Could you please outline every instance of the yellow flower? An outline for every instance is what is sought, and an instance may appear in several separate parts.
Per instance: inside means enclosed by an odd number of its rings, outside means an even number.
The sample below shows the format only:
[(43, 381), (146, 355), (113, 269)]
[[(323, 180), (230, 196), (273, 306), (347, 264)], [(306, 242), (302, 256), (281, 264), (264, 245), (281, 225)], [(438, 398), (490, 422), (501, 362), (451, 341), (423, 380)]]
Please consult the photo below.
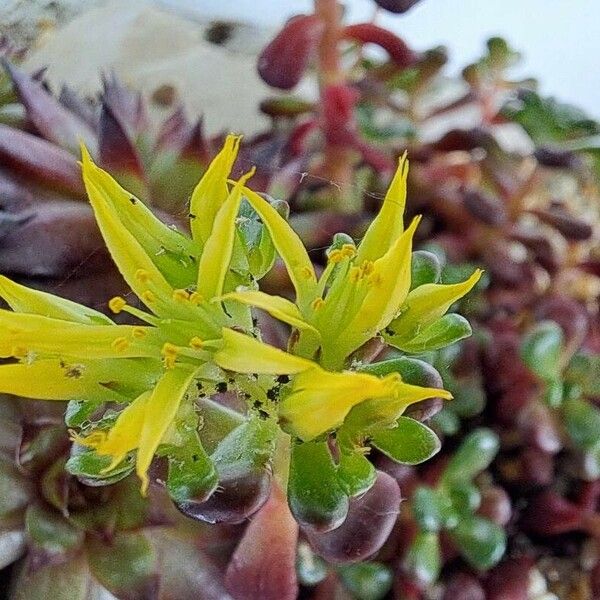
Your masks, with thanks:
[(136, 469), (145, 490), (148, 485), (147, 470), (158, 446), (166, 440), (191, 383), (196, 380), (210, 386), (216, 386), (214, 364), (203, 342), (218, 339), (224, 326), (252, 326), (249, 310), (233, 319), (221, 302), (212, 301), (231, 289), (226, 283), (234, 248), (236, 221), (245, 184), (252, 172), (230, 185), (228, 178), (239, 147), (239, 137), (229, 136), (222, 151), (215, 159), (194, 191), (190, 210), (202, 219), (191, 218), (192, 239), (159, 221), (144, 204), (127, 192), (107, 173), (95, 165), (86, 149), (82, 147), (82, 167), (84, 183), (99, 227), (109, 250), (125, 281), (149, 311), (140, 310), (120, 297), (111, 299), (109, 306), (114, 313), (128, 312), (145, 325), (119, 325), (103, 314), (47, 293), (30, 290), (0, 276), (0, 294), (14, 311), (0, 310), (0, 357), (12, 359), (11, 363), (0, 366), (0, 392), (51, 400), (81, 400), (91, 403), (113, 402), (126, 405), (110, 428), (87, 431), (75, 437), (81, 444), (95, 449), (97, 453), (111, 458), (110, 470), (118, 465), (128, 453), (137, 450)]
[[(348, 356), (370, 339), (382, 332), (405, 308), (411, 284), (411, 258), (413, 237), (420, 219), (416, 217), (405, 231), (403, 226), (408, 160), (403, 156), (379, 213), (368, 229), (362, 241), (357, 248), (350, 239), (330, 251), (327, 265), (318, 281), (307, 252), (298, 236), (268, 202), (248, 188), (243, 189), (245, 195), (270, 232), (276, 249), (284, 262), (296, 292), (296, 302), (252, 290), (239, 290), (226, 295), (225, 299), (232, 300), (267, 311), (273, 316), (299, 330), (300, 334), (293, 352), (309, 358), (317, 357), (320, 364), (330, 370), (342, 369)], [(460, 297), (468, 292), (480, 277), (479, 271), (459, 288), (441, 285), (420, 291), (419, 301), (435, 305), (434, 312), (443, 307), (442, 314), (449, 308), (448, 298), (456, 298), (456, 290), (460, 289)], [(394, 336), (388, 340), (394, 344)]]
[(289, 388), (281, 400), (278, 411), (280, 424), (291, 433), (306, 442), (340, 427), (353, 407), (370, 400), (381, 400), (377, 407), (379, 418), (385, 417), (387, 422), (394, 422), (410, 404), (433, 397), (451, 398), (451, 394), (445, 390), (416, 386), (404, 383), (397, 372), (381, 378), (373, 375), (348, 371), (338, 372), (327, 371), (314, 362), (288, 353), (233, 330), (223, 330), (221, 349), (215, 353), (214, 359), (222, 368), (240, 373), (283, 375), (293, 375)]

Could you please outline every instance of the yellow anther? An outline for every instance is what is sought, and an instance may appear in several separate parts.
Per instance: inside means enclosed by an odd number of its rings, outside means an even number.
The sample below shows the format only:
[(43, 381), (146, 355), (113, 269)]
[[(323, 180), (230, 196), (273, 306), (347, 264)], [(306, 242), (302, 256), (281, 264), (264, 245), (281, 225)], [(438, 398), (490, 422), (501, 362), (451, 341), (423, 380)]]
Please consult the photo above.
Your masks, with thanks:
[(309, 279), (313, 279), (314, 273), (313, 275), (313, 271), (308, 267), (306, 266), (301, 269), (301, 273), (304, 278)]
[(336, 264), (342, 261), (345, 257), (342, 251), (340, 250), (334, 250), (328, 254), (328, 261), (334, 264)]
[(171, 369), (175, 367), (176, 359), (178, 355), (178, 348), (171, 343), (167, 342), (163, 346), (161, 350), (161, 354), (163, 357), (163, 363), (166, 369)]
[(204, 299), (202, 295), (200, 293), (196, 292), (192, 292), (190, 296), (189, 295), (189, 300), (193, 305), (197, 305), (201, 303)]
[(349, 281), (352, 283), (356, 283), (360, 280), (361, 276), (361, 269), (358, 267), (353, 267), (350, 269), (349, 276)]
[(354, 245), (350, 244), (344, 244), (341, 249), (340, 251), (344, 257), (351, 258), (355, 256), (356, 254), (356, 248)]
[(141, 283), (146, 283), (151, 279), (150, 274), (147, 270), (143, 269), (138, 269), (135, 273), (134, 278)]
[(360, 267), (362, 271), (362, 276), (366, 277), (373, 273), (374, 269), (374, 264), (372, 261), (364, 260)]
[(190, 294), (184, 289), (175, 289), (172, 294), (172, 298), (173, 300), (182, 302), (187, 301), (190, 299)]
[(122, 352), (126, 350), (129, 347), (130, 343), (125, 337), (118, 337), (112, 342), (111, 347), (118, 352)]
[(147, 336), (147, 331), (141, 327), (135, 327), (132, 332), (132, 336), (137, 339), (142, 339)]
[(126, 300), (120, 296), (116, 296), (111, 299), (108, 304), (109, 308), (113, 313), (118, 314), (124, 309), (127, 304)]
[(376, 287), (380, 285), (381, 284), (383, 280), (380, 273), (376, 272), (375, 272), (370, 275), (370, 276), (368, 280), (368, 284)]
[(316, 298), (311, 304), (311, 306), (313, 310), (317, 310), (321, 308), (325, 303), (323, 299), (321, 298)]
[(189, 342), (189, 346), (194, 349), (198, 349), (202, 348), (203, 344), (203, 343), (202, 339), (197, 336), (195, 336), (191, 338)]
[(156, 301), (156, 297), (154, 293), (149, 290), (147, 290), (142, 293), (141, 298), (145, 303), (153, 303)]

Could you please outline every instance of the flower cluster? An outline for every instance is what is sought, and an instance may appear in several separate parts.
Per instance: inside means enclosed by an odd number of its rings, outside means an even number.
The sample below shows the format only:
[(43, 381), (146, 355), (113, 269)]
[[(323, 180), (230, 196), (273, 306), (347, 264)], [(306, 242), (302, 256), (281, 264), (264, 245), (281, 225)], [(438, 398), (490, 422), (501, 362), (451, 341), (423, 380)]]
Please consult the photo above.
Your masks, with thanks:
[[(377, 338), (406, 353), (419, 353), (444, 346), (471, 333), (466, 320), (446, 311), (478, 282), (479, 270), (463, 283), (446, 285), (437, 282), (440, 273), (425, 278), (412, 259), (413, 238), (419, 218), (403, 229), (408, 163), (404, 156), (380, 211), (359, 244), (346, 234), (338, 234), (327, 252), (327, 263), (319, 277), (305, 248), (275, 204), (247, 187), (253, 170), (234, 181), (230, 178), (241, 138), (230, 135), (196, 187), (190, 200), (190, 236), (162, 223), (140, 200), (125, 190), (82, 149), (83, 180), (102, 236), (132, 295), (110, 299), (108, 306), (119, 322), (85, 306), (0, 278), (0, 294), (13, 311), (0, 309), (0, 392), (40, 399), (68, 401), (66, 420), (75, 443), (67, 468), (100, 484), (114, 482), (135, 470), (147, 492), (154, 456), (167, 457), (166, 487), (180, 508), (194, 503), (194, 516), (210, 521), (228, 519), (214, 504), (227, 482), (269, 477), (273, 470), (287, 490), (290, 507), (298, 522), (328, 530), (346, 519), (348, 500), (371, 489), (378, 476), (367, 456), (372, 445), (396, 460), (415, 463), (426, 459), (439, 449), (439, 441), (428, 427), (401, 415), (409, 405), (431, 398), (451, 398), (445, 390), (411, 383), (402, 374), (400, 351), (385, 362), (367, 364), (360, 349)], [(257, 283), (271, 268), (277, 254), (284, 263), (296, 293), (295, 301), (261, 292)], [(253, 311), (262, 310), (291, 327), (287, 351), (263, 342)], [(257, 509), (269, 494), (264, 493), (240, 518)], [(319, 493), (307, 493), (320, 477)]]

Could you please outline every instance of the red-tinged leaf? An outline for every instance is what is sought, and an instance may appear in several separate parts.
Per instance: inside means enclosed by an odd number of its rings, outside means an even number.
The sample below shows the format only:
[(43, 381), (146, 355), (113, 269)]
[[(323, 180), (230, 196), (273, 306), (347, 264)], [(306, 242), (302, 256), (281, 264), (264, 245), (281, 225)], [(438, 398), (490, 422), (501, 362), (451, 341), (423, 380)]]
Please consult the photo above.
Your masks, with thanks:
[(87, 205), (74, 201), (47, 202), (26, 214), (29, 218), (9, 229), (0, 240), (0, 272), (19, 274), (26, 276), (65, 277), (75, 270), (82, 272), (96, 271), (105, 266), (107, 261), (107, 253), (92, 213)]
[(69, 111), (43, 87), (43, 85), (5, 61), (4, 66), (9, 73), (18, 95), (27, 112), (27, 116), (41, 135), (46, 139), (64, 148), (75, 151), (78, 149), (80, 141), (84, 142), (92, 154), (96, 151), (96, 134), (87, 123), (75, 114)]
[(583, 518), (585, 513), (582, 508), (567, 500), (555, 492), (549, 490), (541, 493), (531, 500), (522, 518), (522, 525), (525, 530), (538, 534), (550, 536), (580, 530), (582, 526)]
[(506, 526), (510, 520), (512, 513), (511, 499), (507, 492), (502, 488), (498, 486), (491, 486), (482, 492), (481, 504), (477, 512), (477, 514), (486, 518), (501, 526)]
[(443, 600), (485, 600), (486, 596), (482, 586), (474, 576), (463, 572), (459, 572), (451, 578), (444, 591)]
[(292, 600), (297, 597), (298, 587), (295, 568), (298, 527), (289, 510), (285, 496), (277, 485), (273, 484), (270, 499), (253, 518), (236, 550), (228, 567), (225, 582), (228, 590), (236, 600), (253, 600), (257, 598), (264, 600)]
[(533, 566), (533, 561), (527, 557), (515, 559), (509, 559), (499, 565), (489, 572), (484, 582), (487, 600), (526, 600), (530, 597), (528, 592), (530, 572)]
[(184, 146), (189, 138), (192, 126), (186, 116), (183, 106), (179, 106), (162, 124), (157, 136), (156, 150), (167, 150), (180, 151)]
[(77, 115), (81, 120), (85, 122), (95, 131), (96, 131), (98, 123), (98, 115), (97, 111), (92, 103), (86, 100), (79, 95), (73, 89), (66, 85), (63, 85), (58, 98), (60, 103), (68, 110), (72, 113)]
[(324, 23), (315, 15), (301, 15), (291, 19), (268, 45), (263, 50), (258, 58), (257, 68), (260, 76), (267, 84), (280, 89), (288, 90), (294, 87), (299, 83), (316, 51), (324, 30)]
[(380, 7), (386, 10), (395, 14), (402, 14), (406, 12), (412, 8), (416, 4), (421, 0), (375, 0), (376, 4)]
[(323, 118), (323, 132), (329, 144), (356, 146), (360, 144), (354, 119), (354, 110), (359, 97), (358, 91), (346, 85), (329, 85), (323, 91), (323, 100), (322, 104)]
[(577, 216), (570, 214), (563, 209), (547, 210), (536, 209), (529, 212), (536, 215), (539, 219), (558, 230), (563, 236), (569, 240), (578, 241), (587, 240), (593, 235), (593, 229), (592, 224), (583, 220)]
[(198, 162), (200, 164), (207, 165), (210, 159), (210, 155), (207, 141), (204, 132), (204, 122), (202, 116), (191, 129), (184, 145), (182, 149), (181, 156), (186, 159)]
[(308, 531), (304, 532), (315, 552), (331, 562), (339, 564), (361, 561), (372, 555), (380, 549), (393, 529), (399, 511), (401, 499), (400, 489), (395, 479), (383, 472), (378, 471), (375, 483), (365, 494), (358, 498), (351, 499), (347, 517), (340, 527), (324, 533), (318, 533), (314, 531)]
[(147, 130), (149, 123), (146, 107), (141, 94), (132, 92), (124, 86), (114, 72), (109, 76), (104, 76), (102, 80), (104, 89), (102, 96), (102, 104), (108, 107), (114, 116), (118, 120), (129, 136), (135, 137)]
[(135, 176), (143, 180), (144, 176), (144, 170), (137, 150), (120, 120), (114, 113), (110, 105), (103, 103), (99, 125), (99, 161), (103, 168), (108, 170)]
[(26, 175), (44, 186), (60, 190), (76, 196), (83, 196), (84, 190), (79, 167), (75, 158), (68, 152), (45, 140), (25, 132), (0, 124), (0, 161), (16, 173)]
[(346, 39), (350, 39), (358, 42), (362, 44), (371, 43), (375, 44), (386, 50), (390, 57), (397, 67), (404, 69), (417, 63), (419, 59), (419, 55), (409, 48), (405, 42), (399, 37), (387, 29), (378, 26), (373, 23), (362, 23), (346, 26), (342, 31), (342, 36)]

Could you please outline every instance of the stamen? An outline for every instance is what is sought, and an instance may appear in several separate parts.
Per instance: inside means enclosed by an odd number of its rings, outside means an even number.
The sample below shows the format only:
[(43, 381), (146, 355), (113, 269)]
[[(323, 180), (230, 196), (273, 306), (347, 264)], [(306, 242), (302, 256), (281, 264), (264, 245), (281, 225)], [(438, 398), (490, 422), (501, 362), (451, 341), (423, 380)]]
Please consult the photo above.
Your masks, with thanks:
[(194, 349), (200, 349), (203, 347), (203, 343), (202, 339), (196, 336), (195, 336), (191, 338), (189, 342), (189, 346)]
[(177, 289), (173, 291), (172, 295), (172, 299), (176, 301), (183, 302), (188, 301), (190, 298), (190, 294), (184, 289)]
[(118, 314), (124, 309), (127, 304), (126, 300), (120, 296), (116, 296), (111, 299), (108, 304), (109, 308), (114, 314)]
[(313, 310), (317, 310), (321, 308), (325, 303), (325, 301), (321, 298), (317, 298), (311, 303), (311, 307)]
[(174, 368), (179, 351), (177, 347), (173, 344), (168, 342), (163, 345), (161, 350), (161, 354), (163, 357), (163, 363), (166, 369), (170, 369)]
[(301, 271), (302, 276), (309, 280), (313, 278), (313, 273), (309, 267), (306, 266), (302, 268)]
[(149, 290), (147, 290), (142, 293), (141, 298), (144, 302), (149, 303), (153, 303), (156, 301), (156, 297), (154, 293)]
[(147, 270), (143, 269), (138, 269), (135, 273), (134, 275), (135, 279), (141, 283), (146, 283), (151, 280), (150, 274)]
[(118, 337), (112, 342), (111, 347), (117, 351), (118, 352), (124, 352), (128, 348), (130, 344), (128, 340), (124, 337)]
[(136, 327), (133, 329), (132, 336), (136, 339), (142, 339), (147, 336), (147, 331), (141, 327)]
[(190, 296), (189, 295), (189, 300), (193, 305), (197, 305), (201, 303), (204, 299), (202, 295), (200, 293), (196, 292), (192, 292)]
[(342, 261), (345, 257), (341, 250), (337, 249), (332, 251), (331, 251), (328, 256), (328, 261), (334, 264), (336, 264)]
[(351, 244), (344, 244), (341, 249), (340, 251), (343, 256), (349, 258), (353, 258), (356, 254), (357, 251), (355, 246)]

